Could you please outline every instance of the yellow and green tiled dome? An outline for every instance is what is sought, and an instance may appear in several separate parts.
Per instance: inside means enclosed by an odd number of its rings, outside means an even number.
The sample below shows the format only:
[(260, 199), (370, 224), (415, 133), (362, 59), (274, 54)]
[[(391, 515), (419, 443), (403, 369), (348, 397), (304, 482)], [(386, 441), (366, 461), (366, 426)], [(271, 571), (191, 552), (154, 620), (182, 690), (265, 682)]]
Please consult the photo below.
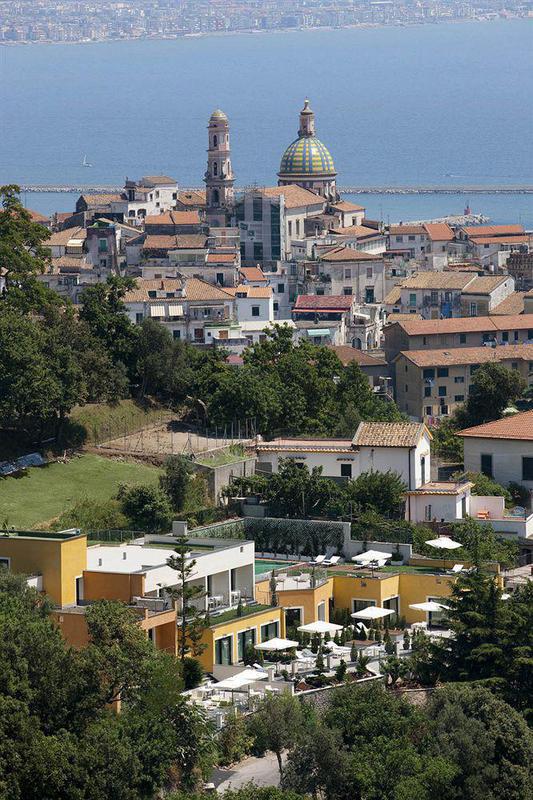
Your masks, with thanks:
[(313, 136), (304, 136), (298, 138), (289, 145), (282, 156), (279, 173), (280, 175), (335, 175), (336, 172), (333, 159), (327, 147), (317, 138)]

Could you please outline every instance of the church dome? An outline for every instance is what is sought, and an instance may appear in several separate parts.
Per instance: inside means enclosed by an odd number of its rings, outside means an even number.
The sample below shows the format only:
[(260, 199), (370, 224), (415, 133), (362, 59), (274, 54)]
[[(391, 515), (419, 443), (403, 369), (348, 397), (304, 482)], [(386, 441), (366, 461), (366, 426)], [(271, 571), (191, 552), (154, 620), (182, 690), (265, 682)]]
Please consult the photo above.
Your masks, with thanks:
[(227, 115), (221, 110), (220, 109), (216, 109), (211, 115), (210, 119), (213, 120), (220, 120), (227, 121), (228, 119)]
[(282, 157), (278, 175), (289, 176), (311, 176), (336, 175), (333, 158), (325, 145), (315, 136), (300, 136), (288, 146)]

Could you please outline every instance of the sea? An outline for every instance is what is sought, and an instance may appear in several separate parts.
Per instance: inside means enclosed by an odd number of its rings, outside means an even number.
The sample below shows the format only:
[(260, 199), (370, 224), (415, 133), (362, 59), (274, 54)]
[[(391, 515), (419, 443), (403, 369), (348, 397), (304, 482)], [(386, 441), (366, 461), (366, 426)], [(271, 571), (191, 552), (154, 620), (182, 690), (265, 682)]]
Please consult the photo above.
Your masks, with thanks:
[[(146, 174), (166, 174), (177, 178), (182, 186), (200, 186), (205, 169), (207, 119), (214, 108), (222, 108), (230, 118), (233, 165), (238, 186), (274, 185), (281, 155), (297, 133), (299, 111), (307, 95), (316, 114), (317, 134), (334, 156), (340, 186), (466, 185), (533, 185), (533, 20), (504, 20), (430, 24), (417, 26), (302, 31), (193, 37), (170, 40), (107, 41), (102, 43), (0, 46), (0, 182), (34, 185), (121, 185), (125, 177), (136, 178)], [(368, 217), (392, 222), (462, 213), (466, 205), (500, 223), (518, 221), (533, 229), (533, 195), (488, 193), (467, 195), (356, 194), (354, 200), (366, 206)], [(76, 194), (26, 193), (23, 198), (28, 207), (46, 213), (73, 209)], [(82, 167), (84, 157), (93, 166)]]

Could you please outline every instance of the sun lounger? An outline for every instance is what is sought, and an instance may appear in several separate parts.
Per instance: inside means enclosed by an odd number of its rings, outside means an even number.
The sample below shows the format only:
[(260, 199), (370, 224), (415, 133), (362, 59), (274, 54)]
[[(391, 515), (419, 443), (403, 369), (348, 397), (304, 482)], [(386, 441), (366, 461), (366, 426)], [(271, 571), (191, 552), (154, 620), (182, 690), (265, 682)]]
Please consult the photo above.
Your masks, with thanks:
[(450, 572), (453, 574), (459, 574), (463, 572), (464, 570), (464, 565), (462, 564), (456, 564), (451, 568)]
[(317, 555), (313, 563), (316, 565), (320, 565), (323, 564), (326, 559), (326, 555)]
[(334, 566), (339, 562), (341, 557), (339, 556), (332, 556), (328, 559), (325, 559), (322, 563), (323, 566)]

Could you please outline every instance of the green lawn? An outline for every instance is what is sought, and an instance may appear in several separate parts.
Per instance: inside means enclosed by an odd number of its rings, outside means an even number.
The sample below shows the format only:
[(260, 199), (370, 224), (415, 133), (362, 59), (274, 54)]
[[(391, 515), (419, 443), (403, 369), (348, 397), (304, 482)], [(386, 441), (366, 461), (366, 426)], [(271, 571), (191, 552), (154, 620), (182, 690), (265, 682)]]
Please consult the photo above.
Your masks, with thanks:
[(28, 529), (53, 519), (72, 506), (78, 500), (86, 497), (107, 500), (115, 494), (120, 483), (134, 483), (155, 484), (161, 472), (158, 468), (137, 463), (107, 459), (96, 455), (87, 454), (80, 457), (74, 457), (67, 463), (54, 463), (42, 468), (31, 468), (24, 477), (0, 479), (0, 525), (7, 516), (8, 524), (20, 529)]

